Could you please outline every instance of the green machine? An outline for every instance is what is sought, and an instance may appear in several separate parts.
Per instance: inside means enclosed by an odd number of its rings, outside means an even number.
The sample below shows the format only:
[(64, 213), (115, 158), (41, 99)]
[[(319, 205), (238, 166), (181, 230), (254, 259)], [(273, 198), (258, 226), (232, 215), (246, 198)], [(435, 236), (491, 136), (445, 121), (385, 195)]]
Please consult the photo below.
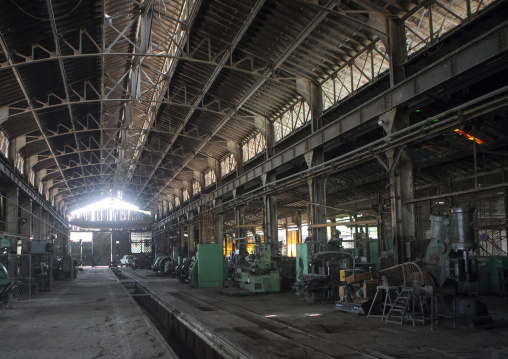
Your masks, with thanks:
[(299, 283), (301, 280), (301, 275), (304, 274), (308, 274), (308, 262), (309, 244), (307, 243), (298, 243), (300, 244), (296, 244), (296, 279)]
[[(193, 268), (194, 274), (197, 266), (197, 287), (215, 287), (222, 286), (225, 279), (224, 270), (223, 248), (221, 244), (198, 244), (198, 251), (196, 261)], [(193, 285), (195, 280), (193, 277)]]
[(267, 244), (256, 244), (254, 248), (254, 253), (246, 257), (244, 263), (238, 264), (236, 268), (235, 279), (239, 284), (240, 288), (259, 293), (270, 292), (280, 292), (280, 277), (279, 270), (276, 265), (276, 262), (271, 259), (271, 248), (269, 243)]

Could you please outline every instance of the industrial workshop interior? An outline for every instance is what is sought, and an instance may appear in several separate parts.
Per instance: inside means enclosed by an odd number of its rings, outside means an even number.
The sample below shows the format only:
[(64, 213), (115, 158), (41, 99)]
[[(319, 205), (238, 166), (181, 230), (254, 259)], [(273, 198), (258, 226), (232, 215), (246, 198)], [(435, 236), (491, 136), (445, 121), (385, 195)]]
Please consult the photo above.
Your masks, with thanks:
[(508, 359), (508, 93), (508, 0), (0, 0), (0, 358), (239, 358), (370, 358), (376, 359), (453, 358)]

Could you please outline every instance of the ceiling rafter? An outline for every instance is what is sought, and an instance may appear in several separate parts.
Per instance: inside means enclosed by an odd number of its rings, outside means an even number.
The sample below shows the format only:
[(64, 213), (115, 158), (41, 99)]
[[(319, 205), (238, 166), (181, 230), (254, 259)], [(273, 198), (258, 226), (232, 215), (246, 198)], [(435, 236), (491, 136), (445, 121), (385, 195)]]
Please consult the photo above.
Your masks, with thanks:
[[(30, 107), (32, 115), (38, 126), (40, 131), (44, 136), (44, 128), (34, 108), (33, 103), (31, 97), (28, 92), (24, 82), (17, 68), (12, 69), (14, 75), (27, 102)], [(3, 33), (0, 32), (0, 44), (8, 63), (12, 64), (15, 63), (10, 54), (10, 50), (4, 37)], [(67, 188), (71, 189), (70, 188), (63, 173), (59, 163), (52, 147), (48, 139), (45, 139), (46, 143), (51, 154), (57, 166), (60, 170), (60, 173), (64, 181), (67, 185)], [(71, 196), (75, 200), (71, 191)]]
[[(176, 131), (176, 136), (175, 134), (164, 151), (160, 161), (157, 165), (160, 165), (175, 143), (179, 136), (184, 130), (187, 123), (198, 107), (203, 101), (206, 94), (219, 75), (222, 68), (216, 66), (213, 72), (208, 79), (199, 96), (195, 100), (191, 108)], [(264, 0), (258, 0), (245, 22), (243, 23), (241, 28), (236, 35), (232, 43), (224, 53), (218, 62), (223, 65), (231, 58), (236, 47), (257, 15), (264, 3)], [(151, 178), (155, 173), (156, 169), (150, 175)], [(150, 179), (149, 178), (143, 186), (147, 185)], [(206, 138), (210, 138), (209, 134)]]
[[(266, 70), (264, 74), (266, 76), (280, 67), (295, 50), (323, 20), (327, 16), (328, 12), (321, 10), (314, 18), (300, 33), (293, 42), (279, 57), (271, 67), (272, 68)], [(259, 78), (245, 95), (237, 102), (235, 110), (239, 109), (263, 86), (265, 82), (264, 78)], [(224, 117), (214, 130), (211, 136), (201, 142), (195, 150), (194, 154), (198, 153), (215, 134), (219, 132), (222, 127), (229, 121), (234, 114), (233, 112)], [(178, 174), (194, 157), (194, 155), (185, 161), (168, 182), (171, 182)], [(326, 7), (331, 9), (335, 8), (338, 4), (332, 0), (328, 2)], [(158, 193), (146, 204), (148, 205), (160, 194)], [(160, 193), (165, 190), (165, 185), (160, 191)]]

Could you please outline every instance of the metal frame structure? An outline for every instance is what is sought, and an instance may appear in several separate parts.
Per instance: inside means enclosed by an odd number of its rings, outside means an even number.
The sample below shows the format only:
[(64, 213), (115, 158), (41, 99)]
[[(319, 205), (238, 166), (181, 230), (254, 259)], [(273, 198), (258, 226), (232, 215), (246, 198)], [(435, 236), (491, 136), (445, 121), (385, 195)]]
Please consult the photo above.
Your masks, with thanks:
[[(0, 6), (1, 13), (9, 16), (0, 27), (1, 60), (0, 80), (14, 89), (0, 92), (0, 128), (4, 137), (16, 144), (13, 153), (24, 161), (16, 160), (20, 173), (25, 169), (33, 186), (40, 188), (62, 214), (112, 193), (122, 192), (125, 200), (157, 212), (163, 202), (167, 223), (213, 200), (236, 196), (234, 190), (250, 183), (267, 183), (273, 181), (266, 175), (298, 167), (308, 153), (358, 135), (391, 110), (412, 103), (474, 68), (504, 55), (505, 23), (447, 55), (440, 54), (414, 70), (407, 78), (387, 89), (386, 80), (396, 68), (393, 43), (395, 23), (401, 24), (403, 35), (407, 67), (425, 52), (440, 52), (435, 46), (458, 28), (474, 22), (491, 3), (477, 0), (423, 1), (352, 1), (347, 3), (330, 0), (309, 1), (227, 0), (205, 2), (198, 0), (148, 0), (136, 2), (128, 0), (82, 0), (76, 5), (60, 0), (37, 0), (32, 2), (6, 3)], [(367, 99), (353, 107), (355, 98)], [(186, 207), (175, 210), (188, 200)], [(371, 90), (378, 95), (366, 95)]]

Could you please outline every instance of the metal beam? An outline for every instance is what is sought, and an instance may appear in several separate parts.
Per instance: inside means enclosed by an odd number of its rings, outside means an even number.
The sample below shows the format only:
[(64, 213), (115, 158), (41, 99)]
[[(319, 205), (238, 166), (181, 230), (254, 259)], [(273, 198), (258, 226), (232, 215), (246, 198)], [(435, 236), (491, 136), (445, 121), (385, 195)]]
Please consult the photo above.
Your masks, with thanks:
[[(189, 111), (178, 128), (175, 135), (172, 138), (170, 142), (164, 151), (160, 160), (156, 165), (160, 165), (177, 140), (179, 136), (184, 130), (187, 123), (195, 112), (200, 106), (209, 90), (221, 72), (222, 68), (232, 56), (236, 47), (244, 35), (259, 12), (265, 1), (266, 0), (258, 0), (248, 17), (236, 35), (228, 49), (224, 53), (218, 62), (220, 66), (215, 67), (211, 75), (208, 79), (204, 87), (201, 91), (199, 95), (194, 101)], [(150, 178), (145, 182), (145, 186), (158, 169), (156, 167), (150, 175)]]
[(220, 187), (207, 197), (193, 203), (168, 216), (167, 220), (169, 221), (215, 198), (220, 198), (250, 181), (260, 179), (262, 175), (292, 161), (296, 158), (303, 157), (306, 152), (338, 138), (368, 121), (372, 121), (393, 108), (410, 102), (414, 100), (447, 81), (459, 78), (474, 67), (481, 65), (507, 53), (507, 48), (504, 41), (508, 36), (508, 22), (504, 22), (495, 28), (448, 55), (369, 101), (365, 102), (353, 110), (341, 116), (331, 123), (288, 148), (278, 153), (273, 157)]
[[(37, 111), (49, 110), (72, 105), (83, 105), (99, 103), (102, 105), (106, 103), (115, 103), (113, 102), (126, 103), (132, 101), (131, 99), (121, 98), (97, 98), (93, 99), (81, 99), (76, 101), (72, 101), (45, 105), (43, 107), (23, 108), (15, 108), (11, 107), (11, 108), (20, 112), (10, 114), (6, 114), (0, 117), (0, 121), (7, 119), (12, 118)], [(225, 116), (225, 111), (216, 111), (203, 106), (195, 106), (185, 103), (181, 103), (163, 100), (159, 101), (151, 100), (139, 99), (135, 101), (141, 103), (154, 103), (192, 109), (197, 110), (220, 116)], [(232, 115), (230, 118), (251, 124), (253, 123), (252, 116), (244, 116)], [(126, 131), (155, 131), (152, 129), (141, 129), (131, 128)], [(94, 130), (99, 131), (103, 131), (110, 130), (110, 128), (105, 127), (101, 127)], [(118, 132), (119, 128), (112, 128)]]
[[(284, 62), (312, 32), (326, 17), (328, 13), (327, 11), (320, 11), (315, 17), (300, 33), (295, 40), (281, 55), (273, 65), (263, 72), (263, 77), (259, 79), (251, 88), (237, 103), (234, 111), (232, 111), (222, 119), (220, 123), (216, 126), (211, 135), (200, 143), (195, 150), (195, 155), (202, 150), (202, 149), (212, 137), (216, 135), (220, 130), (230, 119), (256, 92), (266, 81), (265, 79), (270, 73), (274, 73), (276, 69), (280, 67)], [(174, 176), (168, 180), (168, 183), (172, 181), (185, 166), (191, 161), (193, 157), (191, 157), (186, 161), (184, 162), (179, 170), (177, 170)], [(335, 1), (331, 0), (327, 3), (326, 8), (333, 9), (337, 4)], [(154, 201), (158, 194), (147, 204), (147, 205)], [(164, 191), (164, 186), (160, 192)]]
[[(77, 149), (80, 149), (80, 143), (77, 137), (75, 121), (70, 103), (70, 94), (68, 86), (67, 78), (64, 65), (63, 60), (59, 59), (58, 62), (61, 76), (65, 93), (66, 99), (69, 116), (71, 122)], [(58, 32), (51, 0), (46, 0), (46, 4), (48, 9), (49, 16), (55, 47), (56, 56), (61, 56), (61, 49), (59, 40), (60, 36)], [(81, 155), (79, 155), (79, 161), (82, 166), (83, 164)], [(83, 168), (82, 173), (84, 174)]]
[[(32, 113), (33, 117), (37, 124), (41, 133), (45, 136), (45, 132), (41, 122), (36, 112), (32, 100), (31, 96), (29, 95), (26, 87), (17, 68), (12, 69), (14, 75), (27, 102)], [(7, 60), (9, 64), (15, 64), (13, 59), (9, 48), (4, 38), (4, 36), (0, 31), (0, 44)], [(54, 159), (55, 163), (59, 169), (65, 183), (66, 181), (65, 176), (64, 176), (59, 163), (57, 160), (53, 150), (47, 138), (45, 138), (46, 143), (51, 154)], [(73, 197), (72, 192), (70, 192), (72, 198)], [(70, 191), (70, 188), (67, 184), (67, 186)]]

